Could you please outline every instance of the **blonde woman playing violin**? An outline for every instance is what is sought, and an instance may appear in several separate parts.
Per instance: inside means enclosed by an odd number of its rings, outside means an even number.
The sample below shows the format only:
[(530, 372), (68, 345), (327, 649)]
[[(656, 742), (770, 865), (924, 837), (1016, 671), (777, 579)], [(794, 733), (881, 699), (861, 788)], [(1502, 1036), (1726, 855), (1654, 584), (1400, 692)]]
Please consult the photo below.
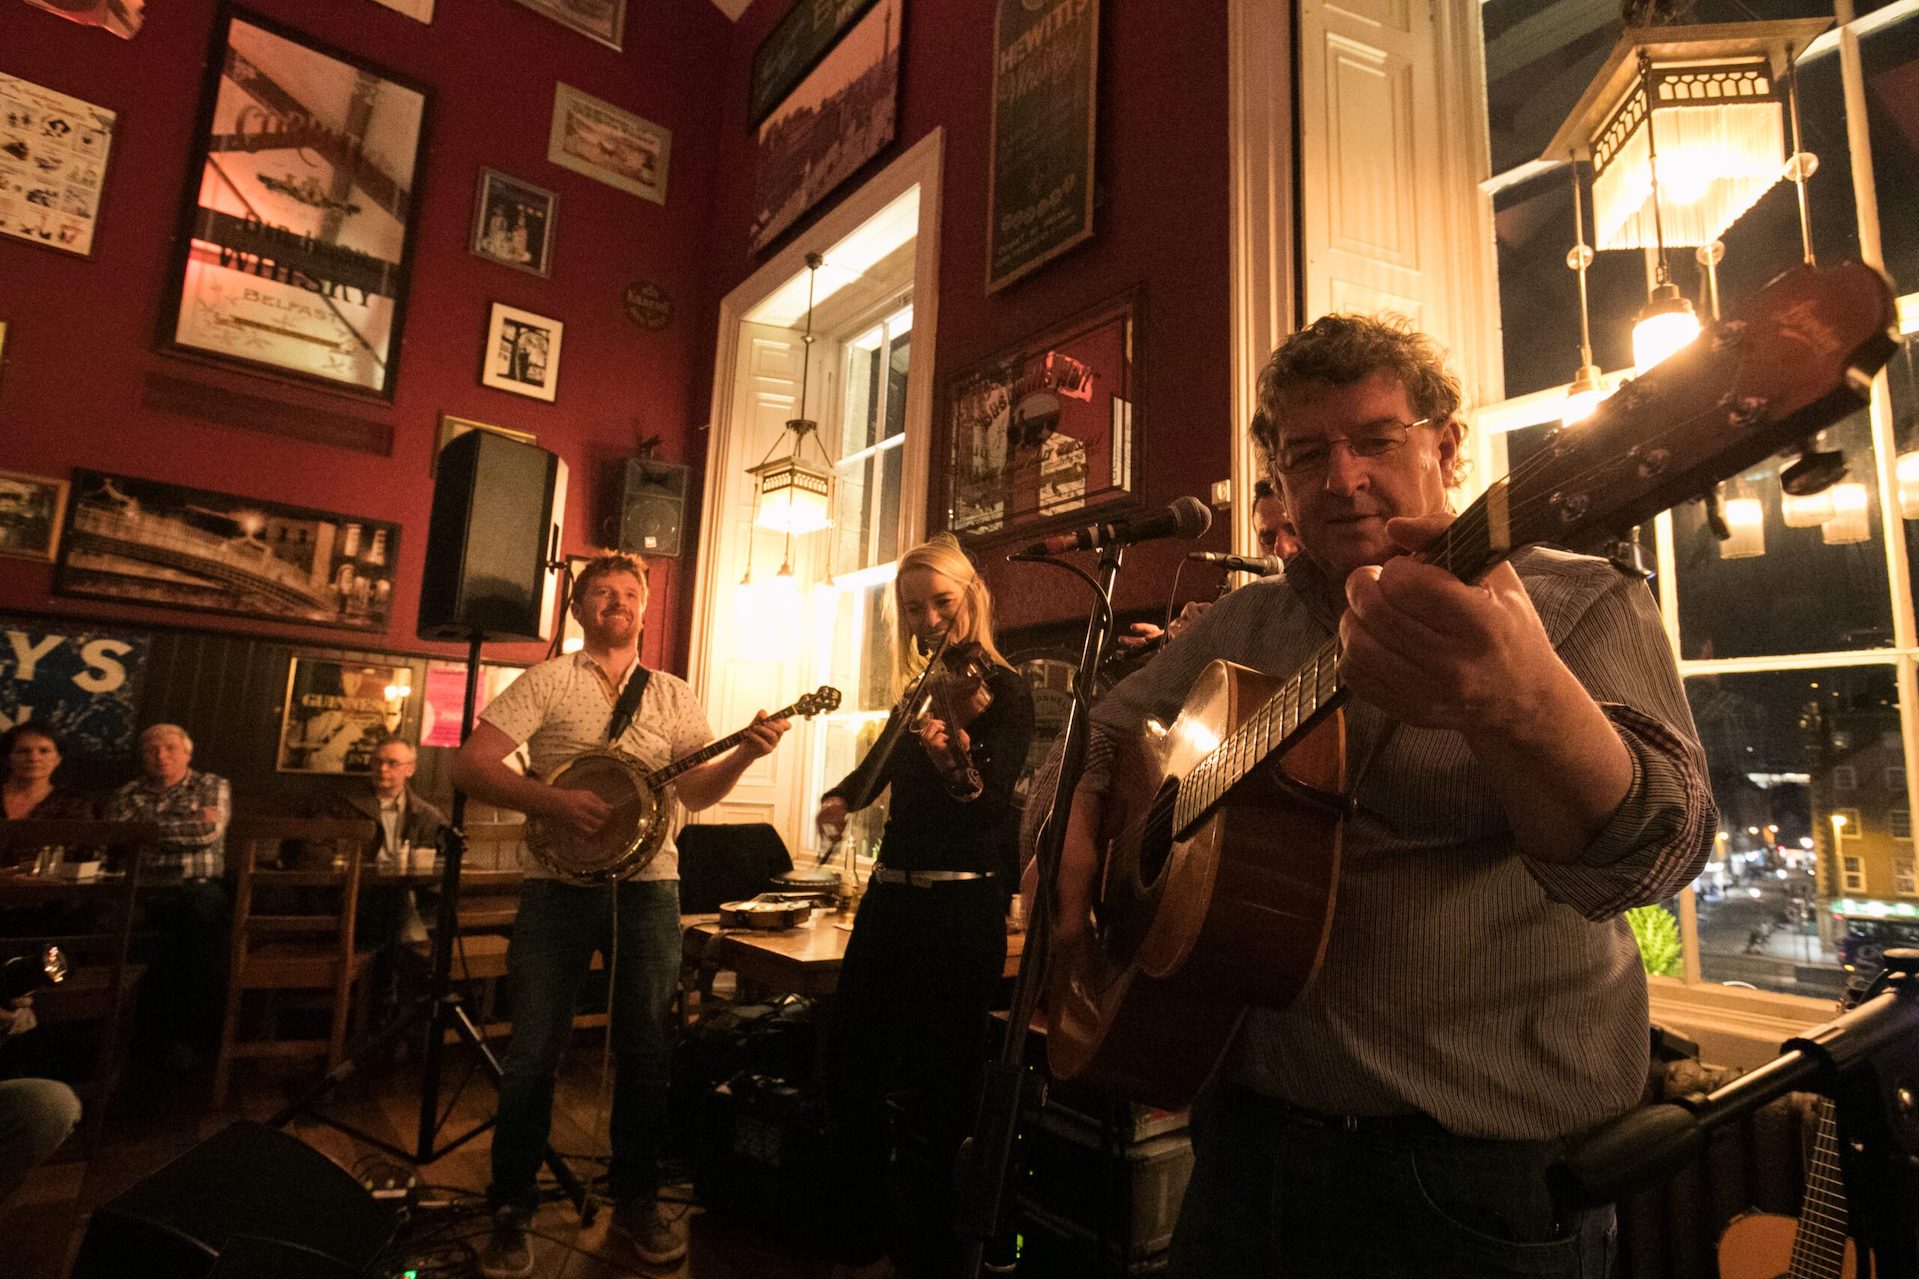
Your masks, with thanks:
[[(845, 827), (851, 799), (892, 791), (876, 869), (861, 905), (837, 986), (829, 1045), (835, 1186), (858, 1192), (886, 1184), (890, 1136), (885, 1106), (886, 1094), (906, 1086), (914, 1091), (903, 1121), (931, 1149), (927, 1185), (899, 1186), (896, 1206), (863, 1192), (836, 1195), (847, 1213), (838, 1233), (842, 1275), (889, 1275), (888, 1251), (901, 1247), (904, 1274), (946, 1277), (958, 1257), (952, 1229), (952, 1158), (972, 1118), (987, 1021), (1005, 958), (1005, 907), (1015, 883), (1017, 814), (1013, 794), (1033, 732), (1033, 705), (1026, 685), (995, 648), (988, 587), (951, 534), (941, 534), (905, 553), (895, 580), (896, 689), (919, 691), (893, 710), (907, 731), (891, 751), (875, 750), (821, 801), (817, 824), (831, 836)], [(930, 654), (937, 665), (922, 685), (918, 682)]]

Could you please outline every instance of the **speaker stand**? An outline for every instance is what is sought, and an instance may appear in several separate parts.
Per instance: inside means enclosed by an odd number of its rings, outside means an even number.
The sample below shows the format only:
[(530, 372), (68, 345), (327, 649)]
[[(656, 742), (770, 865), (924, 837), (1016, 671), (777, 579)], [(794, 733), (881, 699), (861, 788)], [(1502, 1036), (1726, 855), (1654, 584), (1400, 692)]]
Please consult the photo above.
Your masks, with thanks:
[[(445, 1144), (435, 1145), (450, 1113), (439, 1114), (441, 1066), (446, 1033), (452, 1031), (477, 1054), (497, 1089), (503, 1074), (501, 1064), (466, 1009), (461, 994), (453, 988), (451, 971), (462, 865), (467, 845), (464, 827), (467, 795), (455, 788), (449, 823), (441, 832), (442, 878), (432, 952), (429, 991), (343, 1060), (310, 1091), (293, 1100), (267, 1120), (269, 1127), (282, 1127), (303, 1114), (384, 1152), (418, 1166), (434, 1162), (493, 1126), (495, 1119), (486, 1119)], [(419, 1120), (414, 1148), (407, 1149), (316, 1109), (324, 1097), (424, 1019), (426, 1032), (419, 1100)], [(586, 1226), (593, 1222), (598, 1206), (578, 1177), (549, 1143), (545, 1149), (545, 1162)], [(461, 730), (462, 743), (470, 735), (475, 718), (482, 636), (476, 631), (469, 639)]]

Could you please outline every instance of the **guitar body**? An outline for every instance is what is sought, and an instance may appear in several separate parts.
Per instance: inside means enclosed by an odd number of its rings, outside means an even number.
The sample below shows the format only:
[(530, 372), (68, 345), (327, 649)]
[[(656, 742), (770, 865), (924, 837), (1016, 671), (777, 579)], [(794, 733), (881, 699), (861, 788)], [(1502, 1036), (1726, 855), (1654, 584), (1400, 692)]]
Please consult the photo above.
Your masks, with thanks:
[[(1721, 1235), (1718, 1246), (1718, 1271), (1721, 1279), (1789, 1279), (1793, 1276), (1816, 1272), (1795, 1268), (1794, 1253), (1800, 1222), (1780, 1214), (1751, 1213), (1734, 1217)], [(1844, 1238), (1843, 1255), (1830, 1258), (1837, 1266), (1821, 1266), (1816, 1273), (1836, 1279), (1858, 1279), (1859, 1271), (1853, 1240)]]
[(1336, 711), (1308, 731), (1294, 747), (1259, 767), (1183, 839), (1172, 838), (1171, 800), (1184, 776), (1280, 689), (1283, 681), (1220, 660), (1204, 669), (1171, 729), (1121, 748), (1103, 810), (1093, 927), (1084, 946), (1056, 954), (1049, 976), (1049, 1066), (1058, 1078), (1094, 1076), (1143, 1101), (1169, 1109), (1182, 1108), (1216, 1068), (1249, 1004), (1282, 1009), (1299, 996), (1317, 972), (1330, 930), (1339, 863), (1339, 810), (1301, 798), (1281, 777), (1326, 797), (1344, 794), (1345, 777), (1344, 720)]

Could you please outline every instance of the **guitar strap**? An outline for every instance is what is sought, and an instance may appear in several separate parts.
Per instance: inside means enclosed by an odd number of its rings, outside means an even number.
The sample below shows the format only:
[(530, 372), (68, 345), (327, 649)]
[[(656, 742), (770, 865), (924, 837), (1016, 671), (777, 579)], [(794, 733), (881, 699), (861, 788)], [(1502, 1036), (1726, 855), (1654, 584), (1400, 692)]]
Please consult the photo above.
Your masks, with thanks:
[(628, 728), (639, 705), (652, 672), (636, 661), (635, 668), (614, 705), (608, 729), (607, 740), (609, 744), (616, 743)]

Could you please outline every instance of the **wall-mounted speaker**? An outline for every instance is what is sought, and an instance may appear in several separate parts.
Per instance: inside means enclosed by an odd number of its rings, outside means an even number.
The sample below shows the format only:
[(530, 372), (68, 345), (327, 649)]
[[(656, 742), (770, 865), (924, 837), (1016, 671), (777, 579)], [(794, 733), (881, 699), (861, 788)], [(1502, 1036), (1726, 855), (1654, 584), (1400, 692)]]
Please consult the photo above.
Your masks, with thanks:
[(548, 566), (559, 560), (567, 481), (566, 463), (548, 451), (489, 432), (473, 430), (448, 443), (438, 460), (417, 631), (420, 639), (505, 641), (550, 639), (557, 611), (558, 571)]
[(681, 552), (689, 472), (689, 466), (636, 458), (626, 462), (617, 549), (652, 557), (678, 557)]
[[(70, 1279), (209, 1279), (217, 1275), (275, 1276), (279, 1279), (348, 1279), (365, 1274), (396, 1235), (396, 1217), (338, 1165), (285, 1132), (243, 1120), (228, 1127), (93, 1211)], [(300, 1265), (259, 1268), (268, 1255), (299, 1259)]]

